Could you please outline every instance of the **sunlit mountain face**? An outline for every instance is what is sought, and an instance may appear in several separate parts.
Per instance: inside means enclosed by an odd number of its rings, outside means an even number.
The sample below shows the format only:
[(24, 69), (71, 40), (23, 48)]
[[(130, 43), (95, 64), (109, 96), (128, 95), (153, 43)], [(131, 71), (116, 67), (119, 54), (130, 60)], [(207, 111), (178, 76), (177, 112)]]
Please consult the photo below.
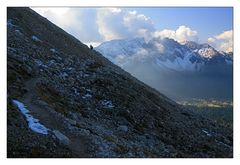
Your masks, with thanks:
[(180, 43), (172, 39), (166, 38), (154, 38), (147, 42), (142, 38), (136, 38), (132, 39), (114, 40), (102, 43), (95, 49), (100, 52), (114, 63), (120, 66), (124, 69), (151, 86), (165, 93), (165, 94), (173, 99), (178, 100), (189, 98), (205, 98), (228, 99), (232, 99), (232, 79), (233, 57), (231, 52), (227, 53), (218, 51), (208, 44), (201, 44), (191, 41)]

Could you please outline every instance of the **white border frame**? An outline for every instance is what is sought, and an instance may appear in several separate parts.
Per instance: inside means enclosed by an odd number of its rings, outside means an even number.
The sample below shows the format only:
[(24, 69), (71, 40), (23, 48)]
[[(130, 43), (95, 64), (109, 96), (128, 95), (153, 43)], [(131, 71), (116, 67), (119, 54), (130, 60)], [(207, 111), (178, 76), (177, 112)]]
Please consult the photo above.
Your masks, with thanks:
[[(6, 7), (17, 6), (32, 6), (51, 7), (58, 6), (71, 6), (94, 7), (119, 7), (123, 6), (127, 7), (156, 7), (154, 6), (169, 7), (173, 6), (176, 7), (221, 7), (225, 6), (230, 7), (234, 7), (234, 43), (240, 43), (240, 22), (239, 24), (240, 16), (240, 0), (199, 0), (201, 1), (193, 0), (168, 0), (164, 1), (156, 0), (123, 0), (119, 1), (113, 0), (89, 0), (85, 1), (79, 0), (2, 0), (0, 7), (0, 35), (1, 41), (0, 48), (1, 52), (0, 59), (0, 71), (1, 75), (0, 82), (1, 86), (0, 90), (0, 102), (1, 106), (0, 115), (0, 132), (1, 136), (0, 147), (0, 151), (1, 163), (8, 163), (12, 164), (19, 163), (31, 164), (34, 163), (41, 164), (45, 162), (54, 163), (57, 159), (40, 159), (35, 160), (29, 159), (6, 159), (6, 141), (6, 84), (6, 23)], [(237, 91), (240, 91), (240, 87), (236, 85), (240, 83), (238, 74), (240, 63), (240, 46), (234, 46), (234, 102), (233, 100), (234, 106), (234, 159), (165, 159), (121, 159), (121, 161), (115, 161), (116, 159), (62, 159), (56, 162), (61, 164), (70, 163), (80, 163), (79, 161), (81, 160), (81, 163), (90, 163), (110, 164), (119, 162), (119, 164), (126, 163), (146, 163), (157, 164), (161, 163), (188, 164), (200, 164), (207, 163), (211, 164), (216, 163), (221, 164), (232, 163), (236, 164), (236, 163), (240, 158), (240, 112), (240, 97)]]

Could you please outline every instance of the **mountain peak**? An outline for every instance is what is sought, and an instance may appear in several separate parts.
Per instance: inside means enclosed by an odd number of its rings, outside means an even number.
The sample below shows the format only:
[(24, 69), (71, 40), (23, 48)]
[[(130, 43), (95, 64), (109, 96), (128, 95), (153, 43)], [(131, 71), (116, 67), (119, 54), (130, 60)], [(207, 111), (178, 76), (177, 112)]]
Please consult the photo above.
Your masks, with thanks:
[(185, 45), (189, 48), (193, 50), (201, 48), (199, 47), (201, 46), (197, 43), (193, 41), (187, 41), (183, 44)]
[(198, 71), (208, 63), (216, 63), (231, 64), (225, 61), (230, 59), (225, 56), (216, 50), (208, 44), (199, 44), (193, 41), (186, 41), (183, 45), (174, 40), (169, 38), (155, 38), (151, 39), (147, 44), (143, 38), (138, 38), (134, 39), (126, 39), (109, 41), (101, 44), (96, 49), (113, 62), (120, 65), (120, 66), (124, 65), (133, 60), (138, 60), (142, 62), (150, 59), (154, 61), (159, 60), (158, 63), (162, 67), (169, 67), (171, 62), (171, 68), (177, 71), (179, 70)]
[(223, 55), (208, 44), (207, 43), (201, 44), (199, 44), (195, 42), (191, 41), (187, 41), (185, 44), (185, 46), (186, 46), (193, 51), (197, 53), (202, 57), (208, 59), (210, 59), (214, 57), (214, 56), (221, 55), (219, 56)]

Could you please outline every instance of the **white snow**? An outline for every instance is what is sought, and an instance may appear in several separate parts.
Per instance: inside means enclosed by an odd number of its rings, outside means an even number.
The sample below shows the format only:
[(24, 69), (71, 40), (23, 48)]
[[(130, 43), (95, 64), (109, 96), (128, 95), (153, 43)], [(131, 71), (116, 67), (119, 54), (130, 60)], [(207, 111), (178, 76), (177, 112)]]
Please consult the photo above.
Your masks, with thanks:
[[(154, 67), (162, 69), (169, 69), (177, 71), (199, 71), (203, 68), (206, 63), (206, 59), (209, 60), (214, 60), (214, 56), (222, 55), (212, 47), (208, 45), (200, 45), (196, 43), (190, 43), (194, 44), (192, 49), (189, 49), (180, 44), (177, 44), (177, 42), (173, 42), (168, 39), (166, 43), (164, 40), (153, 40), (146, 42), (143, 40), (145, 39), (137, 38), (135, 39), (130, 39), (114, 40), (103, 43), (95, 49), (100, 52), (107, 58), (112, 62), (117, 65), (124, 68), (129, 66), (133, 63), (148, 63), (150, 60), (154, 66)], [(226, 59), (226, 64), (232, 64), (231, 60)]]
[(84, 77), (89, 77), (89, 74), (84, 74), (83, 77), (86, 78)]
[(80, 94), (76, 88), (74, 87), (71, 88), (74, 90), (74, 94), (76, 95), (80, 95)]
[(226, 147), (230, 148), (232, 146), (228, 146), (230, 145), (224, 143), (220, 141), (218, 141), (218, 143), (225, 146)]
[(22, 32), (20, 30), (16, 29), (15, 31), (16, 35), (21, 36), (23, 36)]
[(68, 74), (66, 72), (62, 72), (59, 74), (59, 78), (60, 77), (64, 79), (68, 77)]
[(18, 52), (17, 51), (16, 49), (11, 47), (7, 47), (8, 51), (10, 51), (14, 53)]
[(88, 93), (83, 96), (81, 97), (84, 99), (93, 97), (92, 96), (92, 95)]
[(111, 103), (113, 102), (109, 100), (104, 100), (101, 102), (104, 108), (113, 108), (115, 106)]
[(90, 89), (86, 89), (86, 92), (91, 93), (92, 91)]
[(114, 58), (119, 55), (124, 55), (128, 56), (128, 55), (137, 53), (137, 52), (144, 44), (145, 43), (144, 38), (133, 38), (135, 39), (130, 39), (114, 40), (102, 43), (101, 45), (96, 48), (96, 50), (102, 53), (102, 54), (108, 58)]
[(41, 60), (36, 59), (35, 61), (38, 66), (40, 67), (40, 66), (44, 68), (48, 68), (48, 66), (44, 64), (43, 63)]
[(86, 89), (86, 94), (83, 96), (81, 97), (84, 99), (88, 98), (92, 98), (92, 91), (90, 89)]
[(210, 133), (205, 130), (202, 130), (202, 132), (203, 132), (208, 136), (212, 136)]
[(192, 63), (190, 60), (191, 54), (188, 54), (184, 56), (184, 58), (177, 57), (172, 61), (171, 62), (168, 58), (166, 61), (159, 60), (161, 59), (156, 58), (156, 64), (160, 66), (161, 67), (163, 67), (178, 71), (195, 71), (200, 69), (203, 64), (201, 63), (195, 63), (197, 62)]
[(47, 66), (51, 66), (51, 65), (55, 64), (55, 60), (50, 60), (47, 64)]
[(42, 42), (38, 37), (34, 36), (32, 36), (32, 40), (36, 42)]
[(7, 22), (7, 27), (12, 28), (16, 26), (12, 23), (12, 19), (8, 19)]
[(56, 49), (52, 48), (49, 50), (53, 53), (57, 53)]
[(56, 48), (52, 48), (49, 50), (53, 53), (58, 54), (59, 53), (58, 50), (54, 49)]
[(210, 58), (214, 57), (217, 53), (212, 49), (214, 48), (202, 48), (198, 50), (198, 54), (205, 58)]
[[(139, 39), (125, 40), (115, 40), (107, 42), (104, 43), (97, 47), (96, 49), (100, 51), (106, 57), (111, 61), (116, 64), (122, 67), (132, 61), (144, 62), (153, 59), (155, 64), (156, 64), (161, 67), (179, 71), (194, 71), (198, 70), (202, 67), (203, 63), (191, 62), (190, 60), (194, 53), (190, 51), (181, 47), (181, 46), (177, 47), (174, 42), (174, 45), (170, 48), (169, 49), (169, 45), (165, 45), (160, 42), (153, 42), (153, 45), (156, 47), (152, 50), (147, 49), (149, 48), (142, 47), (147, 43), (143, 40), (138, 38)], [(174, 58), (169, 58), (167, 57), (166, 60), (162, 60), (158, 57), (161, 56), (166, 56), (172, 57)], [(160, 50), (157, 48), (161, 48)]]
[(25, 108), (27, 107), (22, 103), (20, 101), (14, 100), (13, 101), (13, 102), (18, 108), (21, 112), (26, 118), (27, 119), (29, 128), (33, 131), (41, 134), (46, 134), (44, 135), (48, 134), (48, 130), (50, 130), (45, 127), (45, 126), (40, 123), (39, 124), (39, 120), (35, 118), (31, 115), (29, 110)]

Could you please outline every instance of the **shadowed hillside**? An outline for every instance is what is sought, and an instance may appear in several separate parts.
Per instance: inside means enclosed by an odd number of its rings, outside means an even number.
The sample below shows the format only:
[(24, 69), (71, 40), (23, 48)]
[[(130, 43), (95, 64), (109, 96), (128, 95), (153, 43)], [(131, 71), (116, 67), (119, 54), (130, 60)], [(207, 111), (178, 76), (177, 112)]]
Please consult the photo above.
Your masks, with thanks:
[(88, 47), (47, 20), (28, 8), (8, 8), (7, 13), (7, 84), (7, 147), (8, 157), (233, 157), (233, 143), (232, 128), (221, 125), (181, 108), (175, 103), (157, 91), (149, 87), (106, 59), (100, 54), (94, 50), (90, 50)]

